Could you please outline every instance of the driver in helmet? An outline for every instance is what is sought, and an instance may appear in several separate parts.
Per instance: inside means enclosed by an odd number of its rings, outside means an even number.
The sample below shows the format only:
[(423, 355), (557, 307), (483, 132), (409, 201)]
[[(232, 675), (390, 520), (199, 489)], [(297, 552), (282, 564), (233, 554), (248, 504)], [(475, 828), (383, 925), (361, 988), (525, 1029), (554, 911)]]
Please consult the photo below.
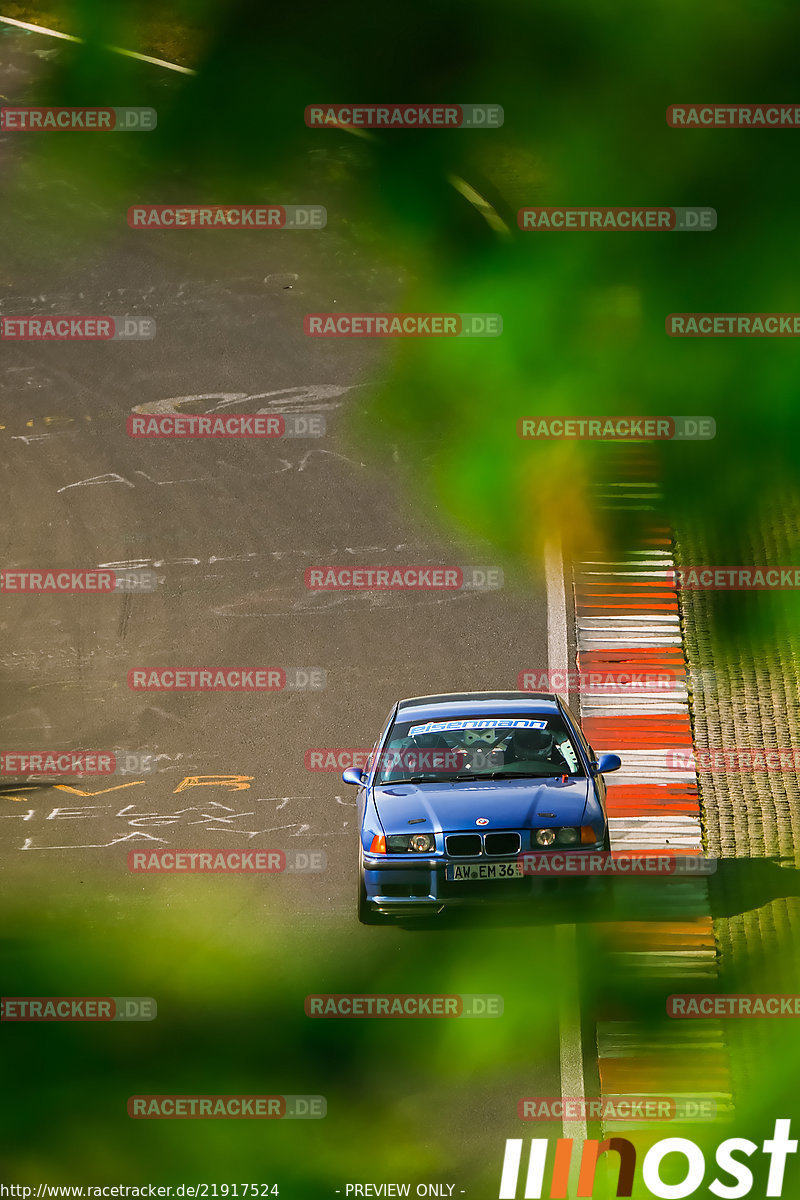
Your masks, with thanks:
[(538, 763), (549, 763), (559, 768), (566, 764), (553, 733), (545, 729), (515, 728), (511, 736), (507, 761)]

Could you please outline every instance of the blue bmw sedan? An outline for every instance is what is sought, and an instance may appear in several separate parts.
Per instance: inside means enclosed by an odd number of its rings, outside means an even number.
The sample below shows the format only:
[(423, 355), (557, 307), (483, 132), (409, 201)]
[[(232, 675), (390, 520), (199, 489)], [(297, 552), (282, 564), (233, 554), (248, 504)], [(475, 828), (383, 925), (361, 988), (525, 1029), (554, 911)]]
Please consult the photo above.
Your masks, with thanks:
[(462, 905), (523, 900), (537, 887), (535, 864), (541, 855), (588, 853), (610, 850), (604, 774), (620, 767), (619, 756), (605, 753), (598, 761), (565, 701), (553, 693), (477, 692), (415, 697), (399, 701), (390, 714), (364, 771), (351, 767), (343, 773), (343, 782), (358, 786), (359, 846), (358, 881), (358, 919), (371, 925), (389, 917), (406, 918)]

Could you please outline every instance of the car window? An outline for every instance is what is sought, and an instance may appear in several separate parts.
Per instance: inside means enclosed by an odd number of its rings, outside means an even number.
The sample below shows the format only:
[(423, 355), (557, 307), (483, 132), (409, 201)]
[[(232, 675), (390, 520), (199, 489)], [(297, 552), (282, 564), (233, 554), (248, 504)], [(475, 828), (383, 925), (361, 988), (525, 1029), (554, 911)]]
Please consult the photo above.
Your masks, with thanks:
[(523, 712), (484, 716), (477, 718), (445, 718), (428, 721), (396, 721), (390, 731), (376, 765), (376, 782), (383, 783), (413, 778), (442, 782), (460, 776), (489, 777), (499, 774), (538, 777), (584, 774), (579, 755), (561, 715), (550, 712), (541, 714)]
[(561, 697), (561, 704), (577, 735), (579, 742), (590, 761), (593, 762), (597, 760), (593, 749), (589, 744), (581, 728), (577, 717), (564, 700)]

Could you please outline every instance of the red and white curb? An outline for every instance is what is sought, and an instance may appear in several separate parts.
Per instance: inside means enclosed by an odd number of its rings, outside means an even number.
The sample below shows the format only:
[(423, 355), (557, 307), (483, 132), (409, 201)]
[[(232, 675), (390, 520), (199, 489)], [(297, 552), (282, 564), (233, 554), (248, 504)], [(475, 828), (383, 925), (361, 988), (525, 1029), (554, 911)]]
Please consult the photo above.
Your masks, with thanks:
[[(620, 754), (622, 769), (607, 778), (609, 824), (612, 850), (703, 854), (703, 837), (696, 774), (692, 766), (674, 769), (668, 756), (677, 751), (693, 760), (687, 671), (675, 583), (671, 530), (658, 520), (656, 488), (645, 481), (606, 486), (598, 500), (602, 507), (654, 513), (635, 547), (612, 559), (591, 553), (573, 567), (578, 671), (638, 672), (670, 679), (664, 686), (613, 694), (581, 696), (582, 726), (596, 753), (613, 752)], [(720, 1022), (677, 1022), (667, 1031), (662, 1021), (656, 1029), (625, 1018), (601, 1020), (596, 1027), (601, 1096), (611, 1102), (624, 1096), (668, 1096), (691, 1101), (714, 1101), (718, 1116), (732, 1109), (730, 1069)], [(676, 979), (712, 992), (719, 968), (706, 878), (680, 875), (666, 879), (658, 890), (659, 908), (649, 921), (645, 893), (635, 921), (618, 920), (608, 925), (612, 953), (622, 968), (653, 982), (663, 977), (666, 986)], [(603, 1129), (620, 1130), (622, 1122), (606, 1121)], [(654, 1125), (636, 1123), (643, 1133)]]

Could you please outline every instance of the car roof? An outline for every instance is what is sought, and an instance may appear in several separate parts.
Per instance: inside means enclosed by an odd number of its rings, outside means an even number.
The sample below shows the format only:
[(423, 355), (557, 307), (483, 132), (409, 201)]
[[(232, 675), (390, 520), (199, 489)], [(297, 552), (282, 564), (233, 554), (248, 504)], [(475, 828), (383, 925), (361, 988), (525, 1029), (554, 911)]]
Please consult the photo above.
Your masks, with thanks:
[(399, 701), (396, 720), (420, 720), (426, 718), (445, 717), (449, 718), (482, 716), (489, 712), (500, 714), (515, 712), (556, 713), (560, 710), (555, 693), (507, 691), (469, 692), (412, 697)]

